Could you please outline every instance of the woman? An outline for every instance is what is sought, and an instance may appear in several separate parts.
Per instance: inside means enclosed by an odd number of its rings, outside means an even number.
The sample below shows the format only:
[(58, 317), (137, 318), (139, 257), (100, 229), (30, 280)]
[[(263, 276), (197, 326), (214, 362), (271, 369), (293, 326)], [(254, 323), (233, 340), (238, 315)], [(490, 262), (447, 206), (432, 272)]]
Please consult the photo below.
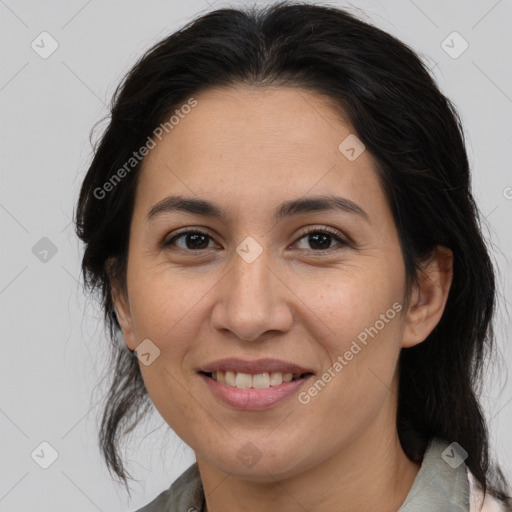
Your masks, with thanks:
[[(257, 10), (220, 9), (201, 17), (147, 51), (115, 93), (111, 118), (83, 183), (76, 214), (77, 233), (86, 244), (82, 267), (86, 283), (99, 291), (113, 342), (113, 377), (99, 435), (108, 467), (126, 484), (126, 471), (117, 444), (152, 403), (171, 428), (194, 450), (197, 462), (141, 511), (302, 510), (374, 510), (385, 511), (510, 510), (510, 491), (500, 470), (489, 464), (487, 427), (476, 393), (487, 348), (492, 346), (492, 322), (495, 300), (494, 271), (479, 226), (478, 211), (471, 194), (469, 170), (462, 129), (455, 107), (444, 97), (415, 53), (395, 38), (339, 9), (316, 5), (284, 3)], [(122, 332), (123, 344), (114, 342)]]

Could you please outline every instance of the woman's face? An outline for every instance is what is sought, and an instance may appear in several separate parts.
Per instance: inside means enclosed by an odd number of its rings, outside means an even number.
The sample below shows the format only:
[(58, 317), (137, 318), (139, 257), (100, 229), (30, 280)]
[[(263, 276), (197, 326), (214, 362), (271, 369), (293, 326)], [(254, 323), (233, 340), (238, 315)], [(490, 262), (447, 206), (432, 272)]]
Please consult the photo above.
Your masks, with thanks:
[[(396, 228), (370, 154), (358, 146), (352, 130), (321, 97), (305, 90), (286, 88), (239, 88), (211, 90), (195, 97), (197, 102), (146, 156), (138, 187), (131, 227), (127, 276), (128, 299), (123, 305), (116, 297), (116, 308), (121, 313), (125, 341), (132, 350), (144, 341), (139, 352), (141, 372), (152, 402), (172, 429), (195, 451), (197, 459), (226, 472), (257, 480), (292, 476), (329, 459), (363, 435), (378, 442), (383, 428), (394, 431), (398, 356), (403, 343), (405, 271)], [(279, 375), (261, 375), (251, 381), (262, 389), (237, 389), (199, 373), (224, 358), (237, 358), (249, 362), (270, 358), (297, 365), (314, 376), (279, 385)], [(171, 195), (211, 203), (225, 216), (162, 207), (148, 218), (149, 211)], [(339, 197), (331, 208), (312, 208), (305, 199)], [(235, 362), (247, 374), (264, 373), (281, 366), (246, 367)], [(246, 375), (231, 375), (239, 385), (250, 385)], [(283, 204), (300, 200), (302, 207), (281, 208)], [(193, 232), (176, 238), (185, 228)], [(272, 376), (275, 385), (266, 389)]]

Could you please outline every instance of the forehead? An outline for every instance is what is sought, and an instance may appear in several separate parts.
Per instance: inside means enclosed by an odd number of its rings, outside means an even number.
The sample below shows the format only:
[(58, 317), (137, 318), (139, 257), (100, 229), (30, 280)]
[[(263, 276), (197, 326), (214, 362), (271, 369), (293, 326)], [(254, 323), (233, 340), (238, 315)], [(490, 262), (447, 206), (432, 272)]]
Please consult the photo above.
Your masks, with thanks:
[[(212, 88), (195, 97), (197, 105), (174, 126), (162, 146), (179, 146), (180, 152), (175, 157), (185, 155), (188, 160), (204, 156), (204, 149), (208, 150), (208, 156), (214, 155), (220, 156), (229, 149), (231, 157), (244, 151), (265, 150), (265, 160), (272, 156), (285, 157), (294, 160), (310, 155), (313, 159), (320, 154), (336, 154), (339, 142), (347, 135), (354, 131), (348, 122), (341, 117), (339, 108), (335, 110), (333, 101), (328, 98), (303, 89), (270, 87)], [(160, 151), (155, 151), (149, 156), (149, 160)]]
[(333, 187), (357, 202), (372, 194), (374, 203), (384, 199), (375, 169), (375, 163), (368, 151), (364, 151), (354, 160), (350, 160), (339, 148), (347, 138), (355, 136), (352, 126), (329, 98), (304, 89), (239, 87), (233, 88), (211, 89), (193, 97), (197, 103), (187, 114), (182, 115), (173, 127), (149, 153), (144, 160), (138, 193), (143, 202), (155, 202), (171, 191), (188, 195), (206, 196), (218, 203), (240, 200), (243, 192), (245, 201), (258, 202), (262, 206), (264, 199), (302, 196), (310, 192), (316, 195), (333, 193)]

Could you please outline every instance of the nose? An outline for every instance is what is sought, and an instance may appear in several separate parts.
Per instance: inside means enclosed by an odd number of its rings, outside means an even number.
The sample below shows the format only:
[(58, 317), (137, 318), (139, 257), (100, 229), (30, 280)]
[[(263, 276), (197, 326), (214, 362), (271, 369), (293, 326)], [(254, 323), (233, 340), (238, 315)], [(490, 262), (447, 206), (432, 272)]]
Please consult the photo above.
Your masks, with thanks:
[(216, 289), (216, 303), (212, 311), (212, 323), (215, 329), (222, 331), (228, 331), (241, 340), (252, 341), (265, 337), (266, 331), (285, 332), (291, 328), (293, 320), (293, 313), (291, 301), (293, 294), (287, 286), (285, 276), (276, 269), (276, 265), (272, 265), (265, 249), (257, 259), (249, 263), (235, 253), (233, 266)]

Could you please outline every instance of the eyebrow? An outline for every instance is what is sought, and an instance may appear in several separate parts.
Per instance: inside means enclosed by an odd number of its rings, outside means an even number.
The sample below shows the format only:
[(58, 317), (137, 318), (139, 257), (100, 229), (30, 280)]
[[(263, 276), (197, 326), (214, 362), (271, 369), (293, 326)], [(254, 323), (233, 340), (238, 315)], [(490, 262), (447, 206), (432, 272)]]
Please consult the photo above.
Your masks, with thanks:
[[(341, 211), (355, 214), (361, 217), (369, 223), (370, 221), (368, 214), (357, 204), (349, 199), (338, 196), (312, 196), (288, 201), (281, 204), (274, 212), (274, 221), (279, 221), (283, 219), (302, 214), (316, 212)], [(179, 196), (169, 196), (155, 204), (147, 214), (147, 220), (148, 222), (165, 213), (177, 212), (181, 212), (227, 220), (229, 217), (228, 213), (221, 207), (207, 200), (202, 199), (190, 198)]]

